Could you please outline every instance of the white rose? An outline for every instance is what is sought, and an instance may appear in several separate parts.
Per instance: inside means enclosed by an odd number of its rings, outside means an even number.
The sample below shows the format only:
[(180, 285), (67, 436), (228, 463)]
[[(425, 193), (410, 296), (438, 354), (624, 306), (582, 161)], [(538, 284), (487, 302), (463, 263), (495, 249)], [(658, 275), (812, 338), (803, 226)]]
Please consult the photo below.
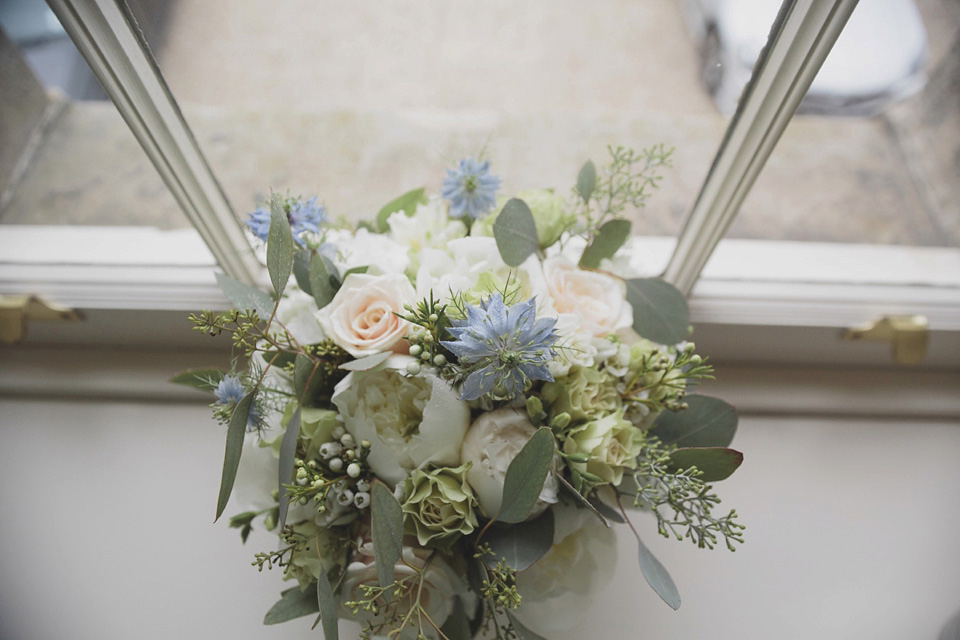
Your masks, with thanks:
[[(455, 598), (460, 598), (465, 611), (473, 613), (477, 605), (477, 596), (471, 591), (465, 578), (459, 574), (439, 555), (426, 549), (403, 546), (402, 559), (394, 566), (394, 578), (398, 580), (416, 575), (417, 570), (423, 570), (423, 584), (419, 602), (428, 615), (438, 626), (442, 626), (453, 610)], [(365, 596), (361, 586), (379, 586), (376, 564), (371, 541), (367, 538), (359, 541), (358, 549), (345, 571), (342, 587), (342, 602), (363, 600)], [(364, 622), (376, 620), (370, 613), (360, 610), (355, 614), (345, 607), (341, 607), (341, 617)], [(404, 640), (416, 638), (416, 628), (408, 626), (397, 637)], [(413, 594), (404, 598), (400, 605), (400, 611), (409, 611)], [(437, 638), (435, 630), (425, 626), (424, 631), (431, 638)], [(427, 563), (427, 558), (433, 555), (432, 559)]]
[(415, 294), (412, 286), (403, 274), (370, 275), (353, 273), (347, 276), (338, 292), (327, 306), (316, 312), (316, 318), (326, 335), (338, 345), (355, 357), (361, 357), (405, 346), (399, 343), (409, 330), (411, 324), (394, 314), (405, 314), (404, 305), (415, 303)]
[(616, 535), (587, 510), (568, 505), (559, 504), (552, 507), (555, 519), (554, 544), (546, 554), (517, 577), (517, 588), (522, 597), (522, 604), (515, 614), (521, 623), (536, 633), (544, 636), (572, 627), (589, 608), (589, 604), (597, 594), (612, 579), (616, 558)]
[[(466, 472), (467, 483), (474, 489), (481, 511), (488, 517), (494, 517), (500, 510), (505, 476), (509, 465), (524, 446), (536, 432), (536, 428), (530, 422), (525, 412), (510, 407), (481, 414), (468, 430), (460, 452), (462, 461), (472, 463)], [(552, 473), (548, 475), (531, 518), (539, 514), (549, 505), (557, 502), (558, 481)]]
[(579, 329), (594, 336), (604, 336), (630, 326), (632, 322), (632, 310), (625, 298), (625, 286), (623, 281), (599, 272), (583, 270), (572, 262), (561, 256), (556, 256), (543, 261), (543, 273), (548, 294), (557, 313), (562, 314), (567, 313), (576, 314), (579, 319)]
[(455, 467), (459, 465), (461, 444), (470, 422), (469, 406), (459, 399), (459, 394), (445, 382), (433, 376), (408, 376), (403, 373), (408, 362), (415, 362), (414, 358), (407, 356), (393, 356), (387, 360), (386, 368), (365, 372), (352, 372), (337, 385), (332, 399), (343, 418), (345, 427), (358, 441), (367, 440), (372, 444), (367, 460), (376, 476), (392, 485), (399, 483), (413, 470), (427, 463)]

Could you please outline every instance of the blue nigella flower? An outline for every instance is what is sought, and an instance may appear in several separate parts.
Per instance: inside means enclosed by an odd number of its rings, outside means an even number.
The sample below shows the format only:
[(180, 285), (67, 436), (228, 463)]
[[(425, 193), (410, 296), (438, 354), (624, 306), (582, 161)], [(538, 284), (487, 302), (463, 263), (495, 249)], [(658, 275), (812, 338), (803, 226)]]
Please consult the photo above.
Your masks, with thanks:
[[(319, 234), (319, 225), (326, 220), (326, 212), (323, 206), (316, 203), (316, 196), (306, 200), (288, 198), (283, 203), (295, 242), (300, 246), (305, 246), (299, 235), (307, 231)], [(267, 241), (270, 225), (271, 215), (269, 207), (258, 207), (254, 212), (250, 213), (246, 223), (251, 232), (263, 241)]]
[[(236, 376), (226, 375), (220, 381), (214, 393), (218, 404), (224, 405), (228, 407), (232, 410), (248, 392), (244, 385)], [(248, 417), (247, 426), (248, 431), (255, 429), (258, 421), (255, 403), (252, 407)]]
[(553, 380), (546, 365), (555, 355), (551, 347), (558, 337), (554, 331), (556, 318), (536, 318), (535, 298), (507, 307), (500, 294), (496, 292), (478, 306), (467, 305), (467, 319), (456, 321), (449, 331), (455, 340), (440, 342), (458, 357), (460, 365), (470, 372), (462, 385), (461, 400), (474, 400), (493, 391), (499, 400), (513, 398), (521, 394), (529, 380)]
[(494, 207), (496, 203), (495, 194), (500, 185), (499, 177), (489, 174), (489, 161), (478, 162), (471, 157), (460, 160), (458, 167), (454, 169), (447, 169), (445, 178), (442, 184), (442, 197), (451, 201), (450, 216), (457, 218), (465, 216), (470, 219), (477, 219)]

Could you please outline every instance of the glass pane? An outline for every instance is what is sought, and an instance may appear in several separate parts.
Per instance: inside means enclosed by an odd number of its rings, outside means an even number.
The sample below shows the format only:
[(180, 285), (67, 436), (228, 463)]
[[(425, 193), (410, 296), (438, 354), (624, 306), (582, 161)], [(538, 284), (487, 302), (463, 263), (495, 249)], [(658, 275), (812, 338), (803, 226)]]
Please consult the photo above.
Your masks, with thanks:
[(584, 160), (606, 161), (608, 144), (644, 147), (660, 143), (675, 147), (674, 167), (666, 171), (660, 190), (636, 217), (635, 232), (675, 236), (698, 190), (727, 124), (699, 85), (697, 50), (687, 35), (680, 5), (674, 0), (562, 4), (553, 2), (460, 4), (435, 0), (413, 3), (343, 3), (183, 0), (174, 4), (161, 36), (150, 43), (163, 73), (238, 214), (253, 209), (272, 189), (319, 197), (334, 217), (368, 218), (395, 195), (423, 185), (437, 192), (446, 169), (462, 157), (485, 152), (506, 193), (541, 186), (568, 192)]
[(40, 225), (144, 225), (165, 228), (190, 226), (156, 171), (77, 50), (43, 0), (5, 0), (0, 3), (0, 76), (3, 82), (0, 101), (0, 223)]
[[(871, 0), (859, 4), (800, 107), (744, 203), (726, 237), (922, 246), (960, 246), (960, 191), (956, 178), (960, 169), (960, 11), (952, 0)], [(751, 20), (762, 3), (712, 3), (700, 0), (692, 5), (713, 7), (706, 21), (715, 24), (704, 38), (707, 56), (714, 61), (707, 79), (714, 84), (717, 106), (732, 109), (770, 22)], [(780, 2), (769, 2), (770, 20)]]

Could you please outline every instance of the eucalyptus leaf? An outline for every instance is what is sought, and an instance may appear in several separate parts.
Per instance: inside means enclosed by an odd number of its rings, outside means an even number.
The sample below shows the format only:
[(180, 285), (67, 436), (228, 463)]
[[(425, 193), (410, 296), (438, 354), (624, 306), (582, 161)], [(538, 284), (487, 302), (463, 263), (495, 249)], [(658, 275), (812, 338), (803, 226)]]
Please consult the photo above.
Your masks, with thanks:
[(254, 310), (265, 320), (271, 317), (274, 306), (274, 302), (268, 294), (256, 288), (238, 281), (224, 274), (216, 273), (216, 279), (219, 287), (237, 310)]
[(493, 568), (502, 557), (510, 568), (519, 571), (525, 570), (549, 551), (553, 544), (554, 530), (554, 516), (552, 511), (548, 509), (536, 519), (519, 523), (508, 527), (492, 526), (485, 535), (484, 542), (489, 544), (495, 555), (485, 555), (484, 560)]
[(528, 206), (523, 200), (512, 198), (504, 206), (493, 225), (493, 232), (499, 252), (503, 260), (508, 266), (515, 267), (520, 265), (539, 248), (539, 241), (533, 216)]
[(235, 480), (240, 459), (249, 416), (256, 392), (251, 392), (244, 396), (237, 404), (233, 412), (228, 426), (221, 482), (215, 521), (221, 516), (229, 500)]
[(312, 251), (308, 249), (304, 249), (296, 252), (293, 259), (293, 273), (296, 281), (301, 290), (307, 294), (313, 296), (310, 280), (309, 269)]
[(567, 495), (574, 499), (581, 507), (589, 510), (603, 523), (605, 527), (609, 528), (610, 526), (603, 514), (585, 497), (575, 488), (558, 472), (555, 476)]
[(578, 193), (585, 203), (588, 202), (595, 188), (596, 182), (596, 168), (592, 161), (588, 160), (581, 168), (578, 174), (576, 188)]
[(294, 365), (294, 387), (296, 394), (301, 406), (313, 406), (313, 401), (320, 389), (323, 378), (318, 372), (319, 366), (319, 362), (302, 353), (298, 353), (295, 358)]
[(370, 268), (367, 264), (362, 266), (353, 267), (344, 272), (342, 276), (342, 280), (344, 280), (350, 275), (355, 273), (358, 274), (366, 274)]
[(546, 640), (546, 639), (530, 630), (520, 623), (516, 616), (509, 608), (505, 608), (505, 612), (519, 640)]
[(284, 485), (292, 482), (295, 463), (295, 454), (300, 430), (301, 414), (301, 408), (298, 406), (288, 424), (282, 440), (279, 453), (278, 476), (279, 498), (279, 528), (282, 532), (285, 525), (289, 503), (289, 497)]
[(329, 269), (332, 263), (325, 256), (315, 253), (311, 257), (309, 267), (309, 278), (311, 292), (318, 308), (321, 309), (331, 302), (337, 291), (337, 287), (333, 283)]
[(388, 350), (383, 352), (374, 354), (343, 363), (338, 368), (349, 371), (368, 371), (378, 366), (387, 360), (393, 353)]
[(325, 640), (339, 640), (338, 614), (338, 603), (326, 571), (320, 570), (317, 585), (317, 601)]
[(677, 471), (690, 468), (694, 466), (703, 473), (700, 479), (705, 482), (716, 482), (724, 480), (733, 474), (742, 463), (744, 454), (736, 450), (722, 447), (704, 447), (702, 448), (683, 448), (673, 451), (670, 455), (670, 464), (672, 469)]
[(602, 260), (612, 258), (629, 237), (631, 229), (631, 224), (629, 220), (616, 219), (608, 221), (601, 226), (589, 244), (585, 248), (579, 263), (581, 267), (590, 268), (597, 268)]
[(293, 263), (293, 239), (290, 224), (279, 196), (275, 194), (271, 201), (271, 221), (268, 233), (266, 252), (266, 261), (269, 274), (278, 300), (282, 294), (291, 274)]
[(441, 628), (442, 634), (449, 640), (473, 640), (473, 635), (469, 621), (461, 600), (459, 597), (455, 597), (452, 610), (446, 621)]
[(295, 362), (295, 356), (296, 354), (284, 351), (272, 350), (262, 352), (263, 360), (275, 367), (280, 368), (284, 368)]
[(212, 391), (216, 390), (220, 382), (227, 374), (227, 372), (213, 368), (200, 368), (196, 369), (189, 369), (179, 373), (168, 380), (172, 383), (183, 385), (206, 391)]
[(371, 521), (372, 539), (379, 583), (381, 587), (387, 588), (394, 581), (394, 567), (401, 557), (403, 540), (403, 516), (401, 507), (389, 489), (382, 482), (374, 482), (371, 494)]
[(671, 577), (665, 568), (651, 552), (637, 535), (639, 554), (639, 563), (643, 576), (654, 590), (672, 609), (677, 610), (681, 604), (681, 600), (679, 592)]
[(518, 523), (526, 519), (532, 510), (543, 488), (544, 483), (549, 472), (555, 449), (555, 443), (552, 431), (546, 427), (538, 429), (510, 464), (505, 475), (500, 513), (493, 519), (507, 523)]
[[(622, 515), (598, 497), (595, 496), (588, 499), (593, 508), (604, 517), (609, 520), (619, 523), (624, 523), (625, 521)], [(624, 475), (624, 480), (633, 477)]]
[(721, 399), (700, 395), (689, 395), (683, 400), (688, 404), (688, 408), (677, 411), (668, 410), (661, 412), (651, 430), (664, 444), (673, 444), (681, 448), (692, 447), (727, 447), (732, 441), (738, 426), (737, 411), (730, 405)]
[(272, 606), (265, 616), (264, 625), (273, 625), (315, 613), (319, 611), (317, 594), (314, 588), (309, 588), (303, 592), (298, 586), (282, 592), (281, 599)]
[(407, 192), (391, 201), (382, 207), (378, 213), (376, 219), (376, 227), (379, 232), (383, 233), (389, 230), (388, 218), (392, 213), (403, 210), (409, 217), (414, 214), (418, 205), (427, 203), (428, 201), (425, 195), (425, 188), (421, 187)]
[(679, 343), (687, 337), (689, 324), (689, 308), (683, 295), (673, 286), (659, 278), (626, 279), (627, 299), (633, 310), (633, 328), (642, 337), (661, 344), (668, 345)]

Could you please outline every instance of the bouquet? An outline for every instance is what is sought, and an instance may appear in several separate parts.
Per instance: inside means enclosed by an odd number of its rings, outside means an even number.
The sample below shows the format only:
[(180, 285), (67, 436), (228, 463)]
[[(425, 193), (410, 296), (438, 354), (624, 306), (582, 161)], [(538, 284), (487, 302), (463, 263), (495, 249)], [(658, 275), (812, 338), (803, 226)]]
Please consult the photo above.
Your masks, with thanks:
[(227, 441), (216, 518), (221, 517), (233, 492), (249, 509), (229, 519), (245, 542), (255, 526), (277, 533), (278, 547), (255, 555), (255, 567), (281, 570), (292, 585), (266, 615), (267, 625), (315, 613), (327, 640), (338, 638), (338, 618), (356, 620), (363, 638), (540, 638), (566, 626), (612, 572), (615, 547), (611, 526), (621, 522), (637, 535), (641, 573), (656, 593), (674, 609), (681, 604), (677, 586), (640, 538), (641, 527), (706, 548), (743, 542), (736, 511), (720, 514), (711, 484), (732, 474), (743, 457), (729, 446), (737, 425), (736, 412), (721, 400), (686, 392), (713, 370), (689, 340), (688, 313), (684, 297), (664, 280), (643, 276), (624, 211), (643, 205), (671, 154), (660, 145), (640, 152), (612, 147), (610, 163), (599, 175), (592, 161), (582, 167), (570, 195), (535, 189), (504, 199), (488, 162), (467, 158), (448, 170), (438, 197), (417, 188), (391, 202), (371, 222), (330, 224), (317, 200), (276, 196), (249, 216), (248, 227), (261, 244), (273, 291), (269, 294), (221, 275), (218, 282), (235, 309), (191, 315), (195, 328), (210, 334), (231, 333), (235, 361), (229, 369), (190, 370), (173, 379), (213, 392), (213, 416), (227, 428)]

